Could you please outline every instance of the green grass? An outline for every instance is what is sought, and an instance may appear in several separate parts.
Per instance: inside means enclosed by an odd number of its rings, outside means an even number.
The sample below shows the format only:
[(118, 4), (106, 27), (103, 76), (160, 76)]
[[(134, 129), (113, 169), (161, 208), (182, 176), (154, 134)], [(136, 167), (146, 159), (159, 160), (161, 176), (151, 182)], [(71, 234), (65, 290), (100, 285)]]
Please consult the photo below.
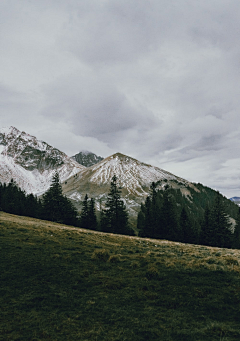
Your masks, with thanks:
[(240, 251), (207, 247), (132, 237), (113, 235), (84, 230), (35, 219), (10, 215), (0, 212), (0, 340), (28, 341), (53, 340), (130, 341), (178, 340), (189, 341), (221, 341), (240, 340)]

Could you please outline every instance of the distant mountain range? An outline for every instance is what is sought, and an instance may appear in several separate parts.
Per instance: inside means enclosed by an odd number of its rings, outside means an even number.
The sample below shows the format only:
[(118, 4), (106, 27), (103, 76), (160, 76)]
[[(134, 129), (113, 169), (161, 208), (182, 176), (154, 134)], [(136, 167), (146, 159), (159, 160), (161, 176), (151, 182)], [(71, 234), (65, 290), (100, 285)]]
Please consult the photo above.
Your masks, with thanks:
[(28, 193), (38, 194), (42, 194), (49, 188), (54, 172), (58, 171), (62, 183), (63, 193), (73, 201), (77, 208), (81, 209), (81, 203), (86, 193), (90, 197), (95, 198), (97, 210), (103, 207), (108, 194), (112, 177), (116, 174), (118, 183), (122, 190), (122, 197), (131, 216), (136, 217), (141, 205), (150, 193), (150, 186), (152, 182), (157, 182), (159, 191), (168, 186), (173, 189), (179, 190), (182, 195), (187, 198), (189, 203), (193, 202), (193, 196), (201, 193), (203, 197), (206, 196), (207, 203), (207, 193), (210, 191), (206, 187), (197, 185), (157, 167), (152, 166), (139, 161), (129, 156), (117, 153), (104, 159), (90, 152), (81, 152), (69, 158), (65, 153), (34, 137), (13, 127), (8, 128), (0, 129), (0, 183), (9, 183), (12, 177), (19, 186)]
[(240, 206), (240, 197), (233, 197), (229, 199), (232, 201), (239, 206)]

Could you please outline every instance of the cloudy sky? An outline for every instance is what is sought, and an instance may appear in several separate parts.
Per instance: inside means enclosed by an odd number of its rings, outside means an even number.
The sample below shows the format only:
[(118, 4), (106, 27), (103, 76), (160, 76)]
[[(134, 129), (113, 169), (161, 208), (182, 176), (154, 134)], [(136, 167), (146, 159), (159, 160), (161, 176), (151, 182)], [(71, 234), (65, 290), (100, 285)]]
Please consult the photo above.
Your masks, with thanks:
[(71, 156), (82, 150), (88, 150), (105, 157), (118, 151), (171, 172), (188, 180), (201, 183), (218, 190), (228, 197), (240, 194), (240, 0), (234, 0), (40, 0), (0, 0), (0, 127), (13, 126), (47, 142)]

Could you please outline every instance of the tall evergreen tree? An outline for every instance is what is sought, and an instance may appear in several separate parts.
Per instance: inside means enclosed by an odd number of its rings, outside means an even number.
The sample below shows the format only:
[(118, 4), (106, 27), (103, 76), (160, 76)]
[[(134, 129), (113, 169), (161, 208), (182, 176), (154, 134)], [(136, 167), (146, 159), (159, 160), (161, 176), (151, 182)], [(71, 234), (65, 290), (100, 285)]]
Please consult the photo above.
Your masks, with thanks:
[(89, 213), (88, 204), (88, 195), (86, 194), (82, 203), (82, 208), (80, 216), (80, 227), (83, 228), (89, 228), (88, 217)]
[(110, 190), (108, 194), (107, 201), (105, 205), (106, 208), (101, 212), (101, 230), (107, 232), (123, 234), (133, 234), (128, 224), (128, 214), (126, 210), (126, 206), (124, 204), (123, 200), (121, 200), (121, 191), (117, 183), (117, 179), (116, 175), (114, 175), (111, 182)]
[(43, 210), (44, 218), (56, 222), (77, 225), (77, 212), (70, 200), (63, 196), (61, 184), (60, 183), (59, 174), (56, 172), (53, 177), (51, 185), (49, 189), (43, 196)]
[(89, 204), (88, 209), (89, 209), (88, 213), (89, 211), (89, 228), (93, 230), (95, 230), (99, 227), (98, 226), (96, 215), (95, 202), (94, 198), (91, 198)]
[(43, 206), (45, 218), (56, 222), (63, 222), (63, 215), (62, 213), (64, 209), (63, 204), (63, 199), (62, 201), (63, 195), (58, 172), (55, 172), (54, 176), (53, 174), (52, 182), (49, 189), (43, 196)]
[(164, 191), (163, 198), (163, 202), (162, 206), (160, 210), (160, 222), (159, 227), (158, 238), (164, 239), (175, 240), (173, 241), (181, 240), (181, 232), (179, 226), (178, 218), (176, 210), (176, 204), (174, 201), (174, 199), (167, 189), (167, 190)]
[(214, 237), (214, 235), (211, 231), (210, 220), (210, 209), (208, 205), (207, 205), (205, 209), (204, 216), (203, 220), (201, 224), (200, 241), (200, 243), (204, 245), (208, 245), (212, 243), (212, 237)]
[(196, 240), (194, 230), (191, 222), (188, 216), (186, 209), (183, 207), (181, 212), (180, 219), (180, 228), (182, 236), (182, 242), (187, 243), (192, 243)]
[(223, 204), (222, 197), (219, 192), (217, 192), (214, 204), (210, 212), (210, 221), (209, 228), (210, 228), (208, 233), (209, 243), (208, 245), (220, 247), (231, 247), (231, 245), (232, 235), (231, 235), (229, 219), (225, 211), (224, 205)]
[(95, 207), (95, 201), (92, 197), (89, 201), (88, 195), (86, 194), (82, 205), (82, 209), (80, 217), (80, 227), (90, 229), (96, 230), (97, 228), (97, 223)]

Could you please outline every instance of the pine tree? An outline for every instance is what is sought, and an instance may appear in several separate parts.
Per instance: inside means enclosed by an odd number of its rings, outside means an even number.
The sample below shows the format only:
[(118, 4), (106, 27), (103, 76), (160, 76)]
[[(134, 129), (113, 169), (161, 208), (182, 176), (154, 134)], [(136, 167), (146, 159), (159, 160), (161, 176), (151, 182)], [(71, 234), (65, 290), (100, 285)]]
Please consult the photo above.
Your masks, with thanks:
[(150, 196), (149, 195), (146, 199), (145, 203), (146, 204), (141, 206), (142, 208), (138, 215), (138, 220), (139, 236), (144, 237), (148, 237), (153, 238), (153, 231), (154, 233), (152, 226), (152, 204)]
[(43, 205), (45, 218), (49, 220), (62, 223), (63, 221), (63, 215), (62, 213), (64, 209), (63, 204), (63, 199), (62, 201), (63, 195), (58, 172), (55, 172), (55, 173), (52, 179), (52, 182), (49, 189), (43, 196)]
[(117, 185), (117, 179), (116, 175), (114, 175), (111, 182), (110, 190), (108, 194), (107, 201), (105, 205), (106, 209), (101, 211), (101, 230), (107, 232), (123, 234), (132, 234), (131, 230), (128, 224), (128, 215), (123, 201), (120, 196), (121, 192), (120, 188)]
[(89, 209), (88, 213), (89, 211), (89, 228), (93, 230), (96, 230), (98, 226), (96, 215), (95, 204), (95, 200), (92, 198), (91, 197), (88, 208)]
[(195, 239), (194, 231), (187, 213), (186, 209), (183, 207), (181, 212), (180, 219), (180, 228), (182, 235), (182, 242), (187, 243), (193, 243)]
[(164, 191), (163, 199), (163, 203), (162, 206), (160, 210), (160, 220), (158, 234), (158, 238), (165, 239), (167, 239), (177, 241), (181, 240), (181, 230), (180, 232), (176, 208), (176, 203), (174, 202), (174, 198), (169, 194), (168, 189)]
[(210, 245), (212, 242), (212, 234), (213, 236), (215, 235), (211, 232), (210, 221), (210, 210), (208, 205), (207, 204), (204, 214), (204, 218), (201, 224), (200, 242), (201, 244), (206, 245)]
[(80, 227), (88, 229), (96, 230), (97, 228), (97, 221), (95, 207), (95, 201), (92, 197), (89, 201), (88, 195), (86, 194), (83, 202), (82, 209), (80, 217)]
[(209, 241), (210, 241), (208, 245), (220, 247), (231, 247), (231, 245), (232, 235), (231, 235), (229, 219), (225, 211), (225, 209), (223, 203), (221, 193), (217, 192), (214, 204), (212, 209), (210, 213), (210, 230), (208, 233), (209, 237)]
[(77, 216), (77, 211), (73, 205), (70, 200), (63, 196), (61, 184), (60, 183), (59, 174), (56, 172), (53, 177), (51, 185), (49, 189), (43, 196), (43, 203), (42, 201), (44, 218), (52, 221), (74, 225), (78, 225)]
[(89, 215), (88, 202), (88, 195), (86, 194), (82, 203), (82, 208), (80, 216), (80, 227), (83, 228), (89, 228), (88, 215)]

